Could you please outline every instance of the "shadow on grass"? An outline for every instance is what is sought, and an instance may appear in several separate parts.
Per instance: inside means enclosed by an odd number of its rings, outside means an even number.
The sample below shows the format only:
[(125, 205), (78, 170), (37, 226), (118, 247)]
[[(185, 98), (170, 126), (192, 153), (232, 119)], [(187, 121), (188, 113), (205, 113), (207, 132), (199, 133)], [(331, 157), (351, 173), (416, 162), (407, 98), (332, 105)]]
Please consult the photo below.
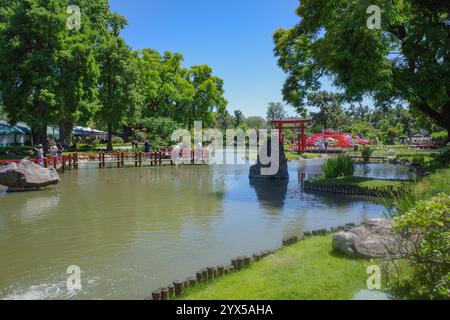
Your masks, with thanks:
[(350, 256), (343, 253), (335, 249), (333, 249), (329, 251), (329, 253), (330, 255), (337, 258), (350, 260), (359, 261), (365, 261), (369, 262), (370, 260), (370, 259), (363, 256)]

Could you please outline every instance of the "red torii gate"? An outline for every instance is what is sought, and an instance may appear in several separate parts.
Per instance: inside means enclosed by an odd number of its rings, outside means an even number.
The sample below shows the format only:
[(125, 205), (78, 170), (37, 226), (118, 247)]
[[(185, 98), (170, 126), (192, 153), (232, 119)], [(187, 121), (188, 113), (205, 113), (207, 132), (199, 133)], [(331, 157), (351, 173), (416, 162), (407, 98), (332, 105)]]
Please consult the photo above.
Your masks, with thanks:
[(301, 129), (298, 138), (298, 148), (299, 152), (306, 152), (306, 139), (305, 130), (307, 126), (311, 121), (311, 119), (285, 119), (283, 120), (273, 120), (271, 124), (275, 125), (275, 128), (279, 130), (279, 136), (282, 143), (284, 146), (284, 136), (282, 133), (282, 129), (288, 129), (292, 130), (297, 129)]

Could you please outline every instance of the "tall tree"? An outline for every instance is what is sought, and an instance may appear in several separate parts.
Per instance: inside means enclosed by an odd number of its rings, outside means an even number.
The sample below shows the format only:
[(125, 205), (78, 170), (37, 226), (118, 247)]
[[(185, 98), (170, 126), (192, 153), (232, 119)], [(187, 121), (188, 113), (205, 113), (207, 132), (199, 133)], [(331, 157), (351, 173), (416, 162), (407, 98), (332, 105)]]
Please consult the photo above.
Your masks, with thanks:
[(0, 7), (0, 61), (0, 89), (2, 100), (11, 122), (25, 121), (31, 125), (34, 143), (40, 143), (46, 146), (47, 124), (51, 121), (57, 107), (59, 64), (59, 53), (63, 45), (63, 40), (66, 30), (66, 22), (67, 16), (66, 12), (67, 2), (60, 0), (3, 0), (5, 5)]
[(111, 34), (103, 37), (100, 39), (97, 52), (97, 60), (100, 64), (100, 69), (99, 94), (101, 106), (98, 112), (99, 118), (102, 122), (106, 124), (108, 134), (107, 149), (112, 151), (112, 135), (113, 131), (119, 128), (127, 120), (133, 120), (140, 110), (141, 97), (138, 88), (138, 70), (135, 62), (137, 57), (132, 52), (123, 39), (118, 34), (120, 28), (114, 24), (111, 30)]
[(345, 90), (347, 97), (360, 97), (365, 94), (371, 94), (379, 104), (399, 100), (407, 101), (411, 108), (418, 110), (450, 132), (450, 29), (448, 24), (449, 14), (448, 1), (432, 1), (381, 0), (376, 2), (381, 9), (381, 29), (369, 29), (367, 22), (369, 15), (366, 10), (374, 1), (346, 0), (302, 0), (297, 10), (301, 19), (300, 23), (290, 30), (280, 29), (274, 33), (275, 51), (280, 67), (289, 74), (283, 90), (285, 100), (299, 106), (308, 93), (315, 91), (320, 87), (320, 78), (325, 75), (334, 80), (334, 85)]
[(245, 118), (241, 110), (235, 110), (234, 113), (235, 123), (235, 127), (238, 127), (244, 122)]
[(185, 71), (184, 78), (193, 86), (195, 94), (192, 101), (184, 113), (184, 120), (175, 118), (178, 122), (183, 123), (189, 127), (192, 127), (194, 121), (203, 121), (205, 126), (212, 126), (214, 121), (213, 112), (217, 112), (218, 114), (222, 114), (225, 112), (227, 101), (223, 96), (224, 92), (224, 84), (223, 80), (213, 75), (210, 67), (206, 65), (201, 65), (199, 66), (192, 66), (190, 69)]
[(257, 116), (250, 116), (245, 119), (245, 123), (249, 128), (257, 130), (257, 131), (261, 129), (266, 129), (267, 127), (267, 123), (265, 119), (261, 117)]
[(224, 97), (223, 80), (213, 75), (210, 67), (206, 65), (193, 66), (189, 69), (182, 68), (183, 55), (176, 53), (167, 52), (162, 56), (154, 50), (150, 49), (143, 49), (139, 54), (138, 64), (139, 66), (141, 87), (144, 98), (144, 115), (150, 117), (161, 116), (166, 117), (170, 117), (190, 128), (195, 121), (203, 121), (205, 125), (211, 125), (214, 123), (213, 112), (222, 113), (224, 112), (227, 102)]
[(287, 114), (287, 113), (283, 104), (281, 103), (270, 102), (268, 105), (267, 110), (267, 118), (266, 118), (268, 122), (278, 119), (278, 120), (281, 119), (286, 118)]
[[(100, 1), (96, 3), (84, 0), (73, 0), (68, 3), (79, 6), (82, 10), (80, 28), (74, 28), (71, 30), (66, 30), (66, 34), (63, 40), (63, 45), (58, 54), (59, 75), (58, 80), (58, 106), (56, 118), (59, 124), (60, 141), (64, 144), (69, 144), (73, 127), (75, 123), (80, 123), (84, 124), (91, 120), (98, 109), (98, 87), (99, 67), (95, 58), (95, 50), (98, 38), (104, 35), (101, 31), (108, 26), (105, 24), (103, 29), (100, 24), (95, 21), (93, 16), (96, 15), (95, 20), (102, 16), (106, 20), (110, 13), (107, 1)], [(96, 10), (100, 6), (104, 11)]]
[(308, 94), (308, 106), (318, 109), (318, 112), (312, 114), (313, 125), (322, 129), (340, 129), (350, 121), (342, 105), (342, 96), (336, 93), (332, 93), (324, 91)]

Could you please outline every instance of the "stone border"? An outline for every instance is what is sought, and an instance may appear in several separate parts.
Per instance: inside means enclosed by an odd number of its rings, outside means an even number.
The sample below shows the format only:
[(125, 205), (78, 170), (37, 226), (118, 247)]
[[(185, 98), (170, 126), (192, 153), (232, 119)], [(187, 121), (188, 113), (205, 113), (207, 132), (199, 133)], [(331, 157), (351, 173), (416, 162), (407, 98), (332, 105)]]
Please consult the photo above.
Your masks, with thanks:
[(397, 194), (401, 192), (402, 188), (396, 188), (392, 186), (388, 186), (384, 189), (374, 188), (362, 188), (354, 186), (334, 186), (312, 185), (305, 183), (304, 187), (304, 191), (308, 192), (331, 193), (343, 195), (349, 195), (370, 196), (374, 197), (385, 196), (390, 196), (393, 194)]
[(203, 283), (208, 283), (213, 280), (219, 278), (247, 269), (255, 262), (258, 262), (282, 249), (295, 244), (307, 238), (315, 236), (322, 236), (342, 231), (348, 230), (357, 225), (354, 223), (349, 223), (328, 229), (324, 228), (310, 231), (306, 231), (300, 236), (291, 236), (282, 240), (282, 246), (275, 249), (262, 251), (256, 253), (251, 256), (239, 256), (232, 259), (230, 265), (209, 266), (197, 271), (195, 276), (189, 277), (185, 281), (176, 280), (171, 284), (166, 287), (162, 287), (152, 291), (151, 296), (146, 297), (144, 300), (170, 300), (175, 297), (180, 297), (185, 293), (186, 289), (194, 287), (198, 284)]

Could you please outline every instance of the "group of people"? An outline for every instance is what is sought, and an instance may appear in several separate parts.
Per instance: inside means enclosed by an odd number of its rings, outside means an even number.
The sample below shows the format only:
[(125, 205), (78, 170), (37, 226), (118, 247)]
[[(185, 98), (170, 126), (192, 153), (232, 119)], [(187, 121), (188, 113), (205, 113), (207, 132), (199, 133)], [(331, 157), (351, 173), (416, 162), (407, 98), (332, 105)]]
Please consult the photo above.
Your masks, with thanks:
[[(62, 154), (63, 150), (63, 149), (62, 145), (58, 144), (55, 139), (47, 139), (48, 151), (48, 155), (53, 158), (57, 158)], [(45, 166), (45, 152), (44, 148), (42, 144), (38, 144), (34, 149), (36, 153), (36, 155), (37, 163), (42, 166)]]

